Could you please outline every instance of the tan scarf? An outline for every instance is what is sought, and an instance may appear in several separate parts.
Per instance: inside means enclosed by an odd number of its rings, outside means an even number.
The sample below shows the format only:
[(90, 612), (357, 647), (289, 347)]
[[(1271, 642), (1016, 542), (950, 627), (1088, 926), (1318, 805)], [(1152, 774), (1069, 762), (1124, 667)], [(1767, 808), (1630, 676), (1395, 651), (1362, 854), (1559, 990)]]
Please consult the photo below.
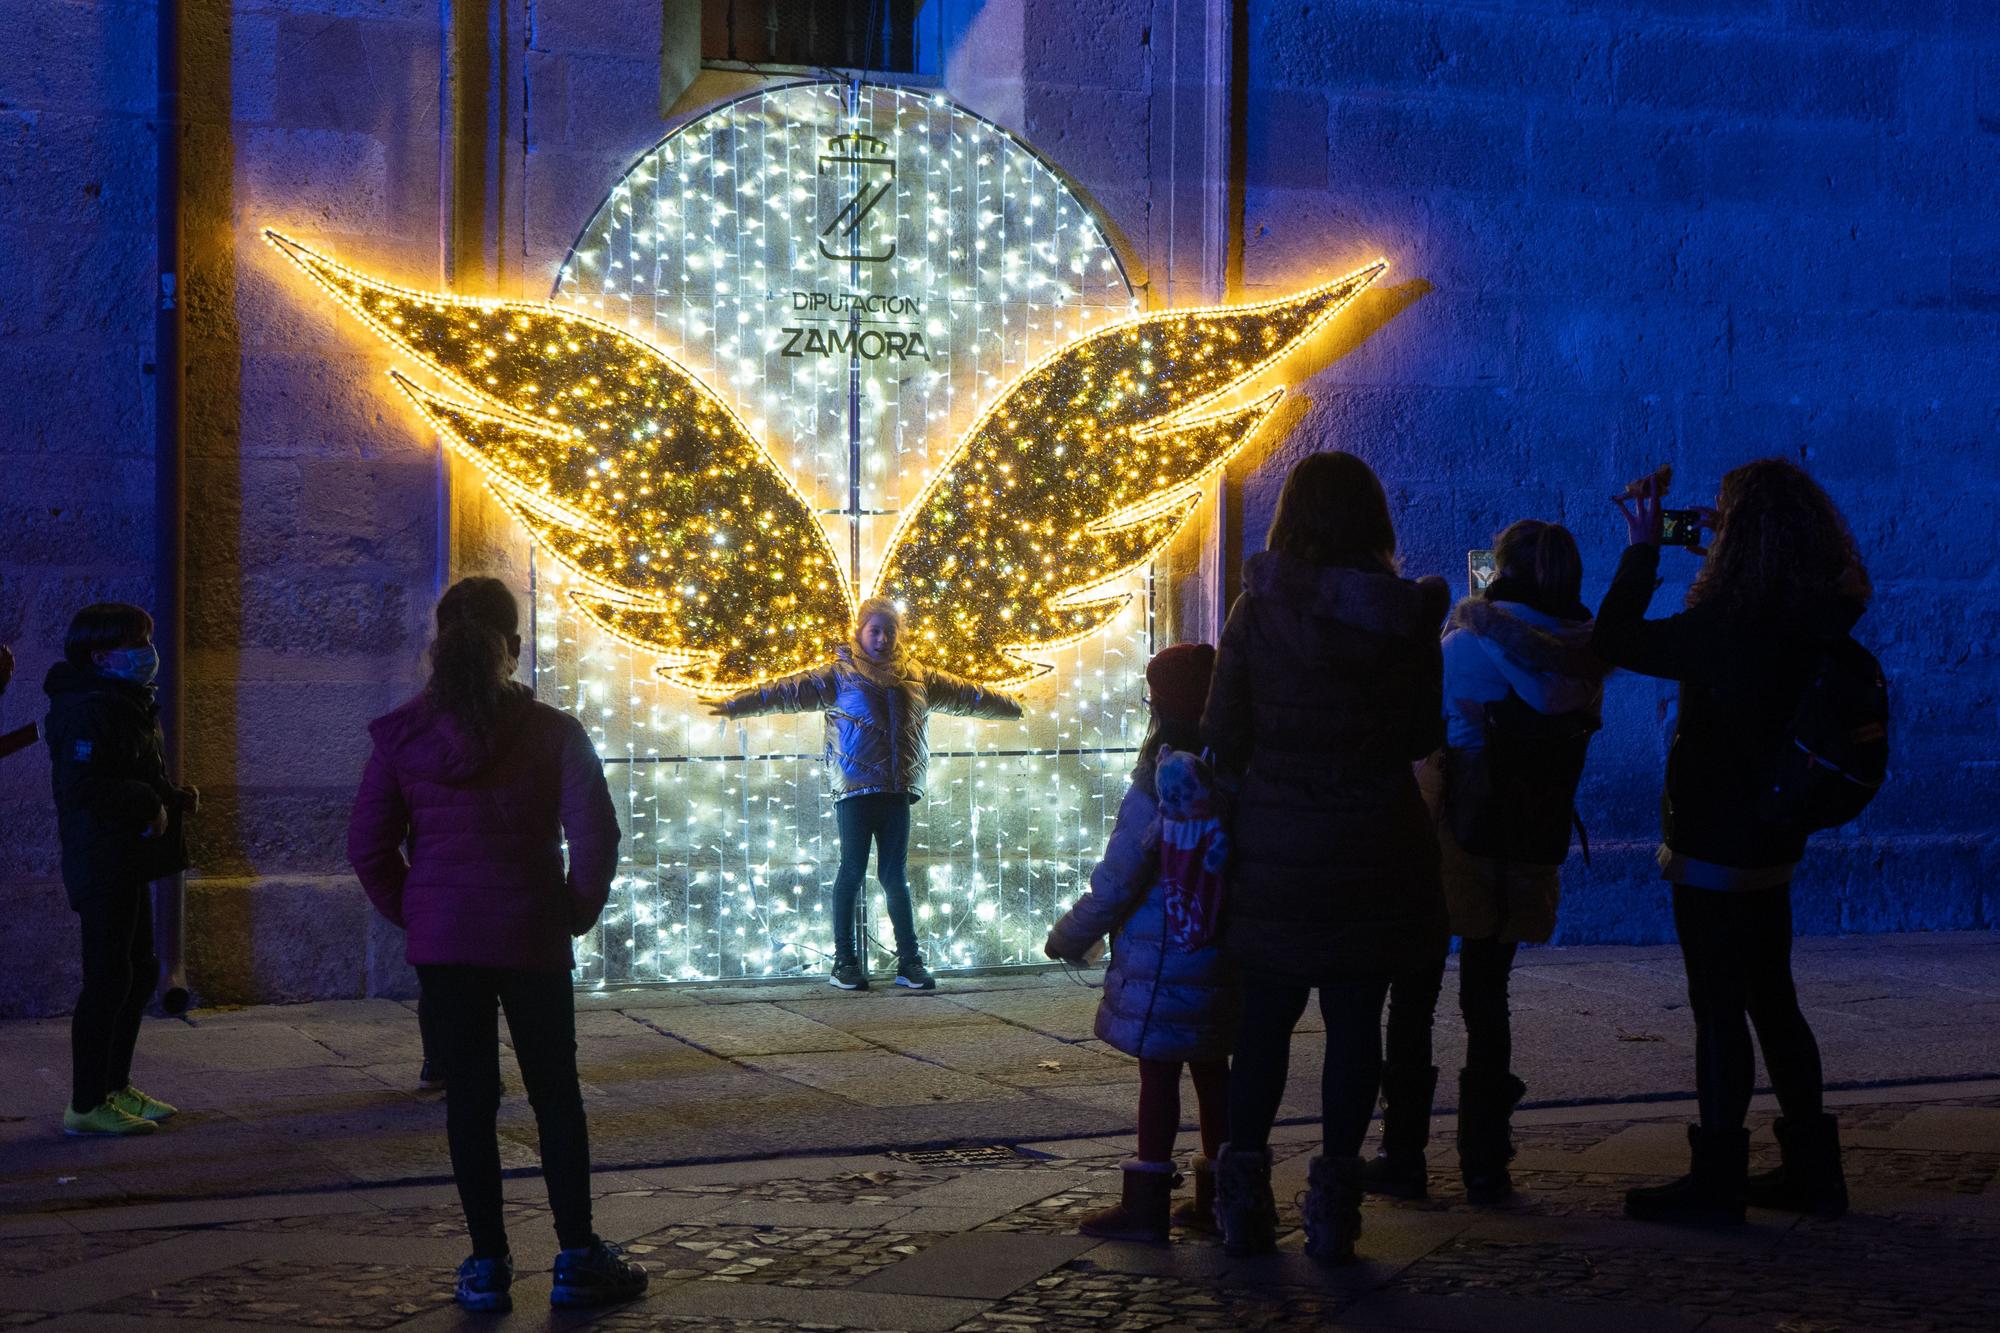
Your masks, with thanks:
[(857, 643), (849, 643), (836, 650), (837, 655), (843, 657), (854, 670), (873, 683), (885, 689), (898, 689), (902, 687), (908, 674), (906, 657), (899, 652), (886, 659), (872, 657)]
[[(854, 629), (849, 642), (843, 646), (849, 664), (859, 673), (880, 687), (887, 689), (900, 689), (911, 671), (901, 648), (901, 617), (885, 599), (871, 598), (859, 607)], [(894, 616), (898, 629), (897, 646), (887, 657), (877, 657), (869, 653), (861, 643), (860, 630), (872, 616), (879, 614)]]

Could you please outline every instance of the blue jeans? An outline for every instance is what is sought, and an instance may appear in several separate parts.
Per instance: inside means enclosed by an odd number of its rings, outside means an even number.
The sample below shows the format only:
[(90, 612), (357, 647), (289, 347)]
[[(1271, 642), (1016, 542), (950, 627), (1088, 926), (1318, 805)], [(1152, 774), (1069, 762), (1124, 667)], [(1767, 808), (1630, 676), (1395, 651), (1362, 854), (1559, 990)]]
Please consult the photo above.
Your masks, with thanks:
[(872, 840), (876, 854), (876, 875), (883, 888), (899, 960), (916, 960), (919, 956), (905, 867), (910, 827), (910, 802), (904, 793), (874, 793), (846, 798), (835, 805), (841, 854), (833, 889), (833, 911), (836, 960), (859, 959), (855, 936), (855, 905), (863, 883)]

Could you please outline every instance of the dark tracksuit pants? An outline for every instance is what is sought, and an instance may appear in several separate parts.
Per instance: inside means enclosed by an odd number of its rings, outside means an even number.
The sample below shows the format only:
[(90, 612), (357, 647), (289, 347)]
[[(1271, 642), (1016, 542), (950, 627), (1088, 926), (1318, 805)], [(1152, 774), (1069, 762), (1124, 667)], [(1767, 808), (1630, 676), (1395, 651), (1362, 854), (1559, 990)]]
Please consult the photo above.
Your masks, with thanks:
[(131, 1082), (131, 1065), (144, 1011), (158, 982), (159, 963), (155, 953), (151, 897), (147, 883), (139, 882), (88, 895), (77, 909), (81, 931), (83, 981), (72, 1019), (72, 1107), (86, 1113)]
[(447, 1081), (447, 1134), (452, 1164), (475, 1255), (494, 1259), (508, 1252), (502, 1202), (502, 1171), (496, 1127), (500, 1094), (497, 1014), (504, 1011), (524, 1084), (537, 1122), (541, 1163), (558, 1239), (564, 1248), (587, 1246), (593, 1238), (587, 1126), (577, 1071), (573, 987), (568, 971), (531, 971), (458, 965), (418, 964), (434, 1059), (440, 1061)]

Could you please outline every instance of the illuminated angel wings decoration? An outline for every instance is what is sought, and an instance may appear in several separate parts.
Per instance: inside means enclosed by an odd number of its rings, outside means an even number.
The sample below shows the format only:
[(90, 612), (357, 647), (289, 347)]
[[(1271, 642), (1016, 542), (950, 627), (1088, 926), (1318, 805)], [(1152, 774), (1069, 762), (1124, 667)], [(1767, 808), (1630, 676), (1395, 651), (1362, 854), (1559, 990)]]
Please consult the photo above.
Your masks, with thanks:
[[(821, 662), (846, 636), (852, 608), (848, 583), (824, 528), (792, 480), (719, 396), (662, 350), (630, 332), (550, 303), (477, 300), (402, 288), (369, 278), (268, 230), (266, 238), (362, 322), (416, 361), (449, 392), (436, 392), (392, 371), (396, 383), (453, 450), (476, 466), (500, 502), (581, 584), (569, 594), (580, 612), (611, 633), (658, 655), (662, 676), (709, 698)], [(1107, 623), (1131, 596), (1110, 586), (1157, 555), (1197, 505), (1202, 482), (1251, 440), (1283, 392), (1216, 409), (1349, 303), (1384, 270), (1379, 262), (1333, 282), (1263, 305), (1144, 315), (1113, 324), (1056, 349), (1021, 375), (976, 420), (900, 521), (871, 590), (907, 605), (907, 629), (922, 660), (986, 684), (1018, 684), (1049, 670), (1036, 656), (1081, 638)]]

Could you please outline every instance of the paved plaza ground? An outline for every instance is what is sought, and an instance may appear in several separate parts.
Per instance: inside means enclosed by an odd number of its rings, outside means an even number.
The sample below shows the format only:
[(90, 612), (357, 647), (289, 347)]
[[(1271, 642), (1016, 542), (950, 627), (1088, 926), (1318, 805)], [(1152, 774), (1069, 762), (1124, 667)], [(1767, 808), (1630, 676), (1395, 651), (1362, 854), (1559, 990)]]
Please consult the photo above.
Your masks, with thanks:
[[(186, 1109), (163, 1133), (141, 1142), (70, 1142), (55, 1132), (66, 1080), (65, 1022), (0, 1024), (0, 1329), (218, 1329), (536, 1327), (627, 1329), (1503, 1329), (1732, 1330), (1993, 1329), (2000, 1299), (2000, 934), (1961, 934), (1802, 941), (1797, 967), (1844, 1125), (1856, 1211), (1836, 1223), (1757, 1212), (1743, 1229), (1694, 1231), (1631, 1223), (1618, 1216), (1622, 1188), (1682, 1168), (1692, 1041), (1672, 949), (1534, 950), (1524, 955), (1517, 985), (1518, 1066), (1532, 1089), (1519, 1123), (1521, 1196), (1504, 1209), (1470, 1209), (1449, 1167), (1450, 1077), (1443, 1082), (1430, 1203), (1368, 1205), (1361, 1266), (1327, 1274), (1302, 1258), (1295, 1230), (1271, 1259), (1235, 1260), (1193, 1237), (1167, 1248), (1097, 1243), (1074, 1234), (1074, 1220), (1112, 1197), (1130, 1138), (1136, 1067), (1090, 1038), (1095, 992), (1061, 972), (946, 980), (938, 994), (839, 995), (814, 982), (593, 996), (582, 1001), (581, 1058), (598, 1168), (598, 1227), (654, 1268), (649, 1298), (611, 1313), (551, 1316), (545, 1302), (553, 1243), (537, 1177), (509, 1180), (519, 1309), (505, 1320), (462, 1316), (449, 1302), (451, 1269), (466, 1250), (443, 1147), (441, 1098), (414, 1088), (418, 1049), (411, 1007), (386, 1001), (262, 1008), (148, 1022), (138, 1061), (142, 1085)], [(1283, 1223), (1295, 1228), (1317, 1097), (1317, 1033), (1301, 1033), (1278, 1148)], [(533, 1165), (533, 1126), (516, 1094), (502, 1115), (508, 1164)], [(1461, 1045), (1449, 977), (1438, 1063), (1450, 1070)], [(1763, 1099), (1753, 1117), (1758, 1159), (1772, 1158), (1771, 1109)], [(1003, 1149), (937, 1162), (918, 1150), (939, 1145)]]

